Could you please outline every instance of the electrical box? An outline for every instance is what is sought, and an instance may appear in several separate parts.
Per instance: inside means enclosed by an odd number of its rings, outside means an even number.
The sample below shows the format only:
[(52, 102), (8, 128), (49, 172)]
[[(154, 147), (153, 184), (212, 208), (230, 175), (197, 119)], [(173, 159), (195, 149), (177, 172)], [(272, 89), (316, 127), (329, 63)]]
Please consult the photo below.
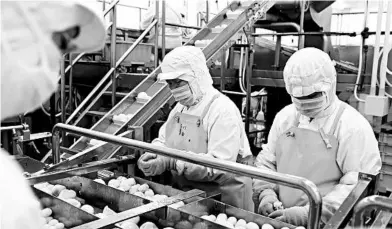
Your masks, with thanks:
[(375, 116), (382, 117), (388, 114), (389, 106), (389, 102), (387, 97), (383, 96), (376, 96), (368, 95), (365, 100), (365, 114)]

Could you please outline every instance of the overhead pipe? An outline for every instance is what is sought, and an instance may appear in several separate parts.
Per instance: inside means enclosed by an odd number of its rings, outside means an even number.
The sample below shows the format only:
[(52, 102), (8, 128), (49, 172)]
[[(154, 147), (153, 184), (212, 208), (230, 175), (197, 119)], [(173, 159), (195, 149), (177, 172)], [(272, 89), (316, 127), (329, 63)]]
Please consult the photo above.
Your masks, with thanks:
[(370, 95), (376, 95), (376, 86), (378, 75), (379, 56), (380, 54), (380, 44), (382, 19), (383, 13), (382, 14), (383, 8), (383, 1), (379, 1), (378, 7), (377, 20), (376, 37), (374, 51), (373, 62), (372, 71), (371, 82)]
[(386, 24), (384, 43), (383, 53), (384, 52), (381, 63), (380, 68), (380, 81), (379, 96), (385, 96), (385, 91), (386, 75), (388, 60), (389, 53), (391, 49), (390, 33), (391, 29), (392, 11), (392, 1), (388, 1)]

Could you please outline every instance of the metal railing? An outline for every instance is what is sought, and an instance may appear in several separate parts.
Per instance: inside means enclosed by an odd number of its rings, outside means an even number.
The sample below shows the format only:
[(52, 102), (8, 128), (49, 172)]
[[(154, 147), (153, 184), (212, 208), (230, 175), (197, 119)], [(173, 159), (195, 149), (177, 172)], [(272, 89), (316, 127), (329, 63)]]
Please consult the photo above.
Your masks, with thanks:
[(308, 228), (319, 228), (320, 216), (321, 216), (322, 198), (315, 184), (307, 179), (290, 175), (271, 171), (261, 170), (255, 167), (250, 166), (228, 161), (217, 159), (212, 160), (202, 156), (187, 153), (184, 151), (162, 147), (140, 141), (95, 131), (65, 124), (60, 123), (55, 125), (52, 133), (53, 153), (55, 158), (60, 158), (60, 138), (56, 137), (63, 131), (107, 142), (113, 144), (120, 145), (124, 147), (147, 151), (170, 157), (187, 162), (205, 166), (224, 171), (271, 182), (302, 190), (307, 196), (310, 202), (308, 221)]
[[(144, 38), (157, 23), (159, 21), (155, 20), (149, 25), (149, 26), (139, 37), (127, 50), (119, 59), (114, 65), (106, 74), (97, 85), (93, 90), (82, 102), (78, 107), (71, 115), (67, 120), (65, 123), (67, 124), (71, 122), (72, 120), (77, 114), (88, 102), (93, 96), (101, 87), (108, 78), (113, 74), (114, 74), (116, 69), (126, 58), (136, 47), (139, 43), (141, 43)], [(74, 123), (76, 123), (83, 118), (84, 115), (80, 115), (78, 119), (79, 120)], [(84, 114), (88, 112), (86, 111), (85, 110)], [(112, 84), (114, 83), (112, 80)]]
[(391, 212), (392, 214), (392, 199), (386, 197), (375, 195), (371, 196), (370, 196), (363, 199), (355, 206), (353, 216), (354, 222), (353, 224), (354, 228), (365, 228), (364, 215), (365, 211), (371, 209), (379, 209), (385, 211)]

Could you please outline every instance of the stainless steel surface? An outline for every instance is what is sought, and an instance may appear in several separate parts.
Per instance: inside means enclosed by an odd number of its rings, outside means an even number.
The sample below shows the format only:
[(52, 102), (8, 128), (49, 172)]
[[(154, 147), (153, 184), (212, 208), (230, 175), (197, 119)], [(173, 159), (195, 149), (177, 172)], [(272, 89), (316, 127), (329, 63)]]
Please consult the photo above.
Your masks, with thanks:
[[(69, 96), (68, 100), (69, 102), (69, 106), (68, 108), (70, 112), (73, 110), (73, 69), (71, 65), (70, 66), (69, 81), (68, 85), (69, 92)], [(70, 53), (69, 56), (69, 62), (72, 63), (72, 53)], [(65, 119), (64, 118), (63, 123), (67, 120)], [(77, 99), (78, 98), (75, 98), (75, 102)]]
[(362, 199), (367, 196), (371, 195), (375, 193), (375, 185), (377, 178), (373, 176), (366, 174), (360, 174), (358, 182), (354, 188), (343, 202), (339, 208), (330, 219), (326, 224), (323, 229), (334, 229), (345, 228), (349, 223), (352, 218), (353, 210), (355, 205)]
[(158, 202), (152, 202), (139, 207), (134, 208), (124, 211), (113, 216), (97, 220), (74, 228), (72, 229), (86, 229), (111, 228), (114, 224), (136, 216), (156, 210), (172, 204), (181, 201), (204, 194), (204, 192), (197, 190), (192, 190), (182, 194), (168, 198)]
[[(371, 226), (371, 228), (377, 229), (386, 228), (387, 228), (391, 221), (392, 217), (392, 212), (390, 211), (381, 211), (377, 213), (376, 217), (373, 222)], [(392, 194), (390, 194), (389, 199), (392, 199)]]
[[(295, 31), (299, 33), (300, 32), (304, 32), (298, 24), (294, 22), (271, 22), (273, 23), (261, 24), (257, 24), (256, 23), (255, 28), (264, 28), (274, 30), (284, 29), (291, 28), (295, 30)], [(282, 34), (280, 33), (273, 33), (276, 35)], [(254, 35), (253, 33), (252, 35)]]
[(212, 214), (216, 216), (221, 213), (225, 213), (228, 217), (235, 216), (238, 220), (241, 219), (245, 220), (247, 223), (252, 222), (256, 223), (260, 228), (267, 223), (278, 229), (285, 227), (292, 228), (292, 229), (296, 228), (295, 226), (273, 219), (257, 214), (237, 208), (223, 203), (210, 198), (206, 198), (201, 200), (192, 202), (178, 209), (179, 211), (183, 212), (200, 217), (204, 215), (210, 215)]
[(257, 168), (223, 160), (217, 160), (219, 159), (212, 160), (209, 158), (197, 155), (189, 154), (183, 151), (156, 146), (148, 143), (143, 142), (120, 137), (100, 132), (63, 124), (57, 124), (53, 130), (54, 132), (63, 131), (84, 135), (84, 136), (131, 148), (151, 151), (161, 155), (172, 157), (177, 159), (196, 164), (200, 164), (209, 167), (237, 174), (251, 177), (256, 179), (260, 179), (302, 190), (308, 196), (310, 205), (309, 210), (309, 217), (308, 228), (318, 228), (321, 212), (322, 200), (318, 190), (314, 183), (306, 179), (290, 175), (269, 171), (263, 171)]
[[(54, 164), (58, 164), (60, 161), (60, 134), (61, 133), (57, 132), (52, 135), (52, 148), (53, 162)], [(62, 134), (65, 135), (65, 133)]]
[(354, 210), (354, 214), (353, 216), (354, 222), (353, 226), (356, 228), (365, 228), (364, 222), (364, 218), (363, 217), (366, 209), (367, 210), (376, 209), (385, 211), (392, 212), (392, 199), (385, 197), (374, 195), (375, 196), (370, 196), (363, 199), (355, 206)]
[[(66, 228), (70, 228), (84, 224), (98, 219), (99, 218), (86, 212), (60, 199), (39, 190), (35, 188), (33, 188), (34, 193), (40, 201), (43, 208), (50, 208), (52, 211), (52, 217), (58, 220), (63, 223)], [(19, 209), (22, 210), (24, 209)]]
[(33, 173), (38, 171), (44, 168), (45, 166), (45, 164), (32, 158), (25, 156), (15, 156), (15, 159), (19, 164), (25, 172), (29, 173)]
[(27, 178), (30, 184), (35, 184), (64, 178), (74, 176), (87, 174), (110, 168), (120, 163), (129, 163), (134, 162), (135, 159), (132, 157), (127, 157), (123, 159), (115, 159), (115, 158), (94, 162), (84, 164), (82, 167), (77, 167), (58, 171), (48, 172), (41, 170), (33, 174)]
[(112, 91), (111, 99), (112, 107), (114, 107), (116, 103), (116, 95), (115, 97), (116, 91), (116, 65), (116, 54), (115, 56), (116, 50), (116, 43), (117, 33), (116, 35), (117, 29), (117, 9), (115, 4), (112, 9), (111, 18), (112, 16), (111, 36), (111, 52), (110, 65), (113, 70), (112, 74), (111, 75), (112, 88), (111, 93)]
[(281, 36), (277, 36), (276, 44), (275, 48), (275, 52), (274, 65), (275, 70), (279, 70), (280, 66), (280, 61), (281, 45), (281, 38), (282, 38)]

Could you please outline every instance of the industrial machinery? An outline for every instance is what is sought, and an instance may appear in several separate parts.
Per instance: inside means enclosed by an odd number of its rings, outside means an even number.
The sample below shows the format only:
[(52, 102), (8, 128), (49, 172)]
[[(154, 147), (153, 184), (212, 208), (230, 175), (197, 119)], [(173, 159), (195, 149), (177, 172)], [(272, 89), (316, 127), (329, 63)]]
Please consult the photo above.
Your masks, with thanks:
[[(358, 69), (339, 59), (330, 41), (330, 36), (360, 36), (365, 40), (368, 35), (380, 35), (380, 31), (373, 33), (365, 29), (360, 33), (334, 33), (329, 30), (331, 12), (329, 7), (335, 1), (234, 1), (210, 20), (204, 16), (205, 27), (179, 25), (165, 22), (165, 9), (160, 13), (156, 3), (156, 18), (144, 32), (117, 28), (116, 15), (120, 0), (114, 0), (108, 5), (103, 1), (104, 16), (112, 15), (108, 26), (109, 34), (106, 46), (101, 52), (73, 54), (63, 60), (60, 95), (52, 96), (50, 109), (44, 104), (42, 112), (51, 116), (53, 131), (49, 133), (30, 134), (28, 125), (2, 127), (1, 131), (14, 130), (14, 155), (23, 154), (23, 143), (39, 139), (51, 139), (44, 143), (52, 149), (39, 161), (26, 157), (16, 157), (25, 170), (26, 176), (43, 207), (51, 209), (47, 219), (60, 221), (67, 228), (128, 228), (129, 224), (148, 225), (153, 228), (152, 223), (161, 228), (296, 228), (291, 225), (228, 205), (220, 201), (220, 195), (210, 196), (200, 190), (181, 191), (139, 175), (135, 165), (140, 153), (146, 151), (213, 168), (300, 189), (308, 196), (310, 205), (307, 228), (344, 228), (352, 226), (358, 227), (387, 228), (392, 217), (391, 135), (390, 128), (385, 119), (384, 95), (376, 96), (372, 90), (374, 78), (368, 72), (377, 61), (362, 70), (362, 59), (372, 59), (370, 48), (363, 56), (363, 43), (361, 47)], [(153, 43), (147, 43), (146, 37), (153, 29), (158, 33), (158, 24), (162, 25), (162, 34), (166, 25), (184, 27), (197, 30), (196, 34), (184, 44), (201, 48), (206, 57), (215, 86), (228, 96), (241, 108), (246, 130), (254, 151), (258, 152), (265, 139), (275, 113), (288, 103), (288, 97), (283, 88), (282, 68), (288, 57), (298, 49), (311, 46), (323, 49), (337, 62), (338, 80), (337, 90), (340, 96), (348, 93), (357, 96), (357, 91), (370, 92), (370, 100), (382, 106), (370, 121), (379, 137), (384, 166), (380, 174), (359, 174), (358, 183), (329, 222), (320, 224), (322, 199), (315, 185), (307, 179), (279, 173), (259, 170), (253, 167), (231, 162), (210, 159), (180, 151), (158, 147), (147, 143), (157, 134), (153, 132), (166, 117), (174, 101), (166, 84), (156, 80), (160, 70), (158, 59), (158, 39)], [(290, 35), (298, 36), (298, 47), (286, 47), (281, 42), (282, 37)], [(153, 48), (155, 56), (153, 63), (149, 62), (149, 53)], [(391, 63), (384, 64), (381, 71), (390, 71)], [(259, 28), (269, 29), (272, 33), (258, 33)], [(263, 38), (267, 36), (277, 36), (275, 42)], [(213, 217), (226, 217), (225, 223)], [(235, 223), (228, 224), (228, 218), (235, 219)], [(165, 44), (163, 35), (162, 46), (164, 56)], [(370, 108), (362, 108), (367, 115)], [(379, 81), (388, 83), (388, 78)]]

